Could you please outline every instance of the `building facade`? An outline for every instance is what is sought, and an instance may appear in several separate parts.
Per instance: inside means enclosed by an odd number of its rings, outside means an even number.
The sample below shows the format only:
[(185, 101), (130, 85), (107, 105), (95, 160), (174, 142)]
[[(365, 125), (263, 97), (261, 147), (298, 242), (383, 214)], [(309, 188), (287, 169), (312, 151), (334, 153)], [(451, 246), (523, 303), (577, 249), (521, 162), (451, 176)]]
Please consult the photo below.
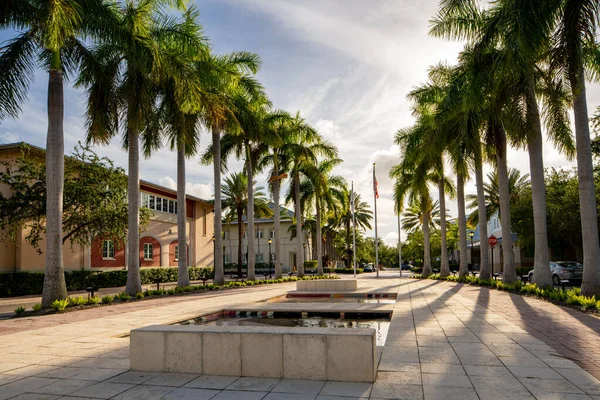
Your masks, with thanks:
[[(254, 221), (255, 238), (254, 242), (255, 262), (268, 263), (270, 254), (273, 267), (275, 267), (275, 240), (274, 221), (272, 216), (268, 218), (259, 218)], [(292, 239), (290, 228), (294, 223), (293, 218), (295, 213), (283, 207), (280, 207), (280, 238), (282, 271), (287, 272), (297, 270), (297, 245), (296, 238)], [(224, 260), (225, 264), (231, 263), (238, 264), (238, 254), (239, 244), (238, 225), (237, 220), (229, 223), (224, 222), (223, 226), (224, 238), (223, 242), (224, 252)], [(242, 252), (242, 264), (247, 264), (248, 243), (247, 238), (247, 220), (245, 214), (243, 217)], [(313, 251), (311, 238), (304, 234), (303, 237), (303, 245), (304, 259), (307, 260), (314, 258), (311, 255)], [(272, 210), (275, 204), (271, 203), (268, 205)], [(269, 253), (269, 238), (272, 241)]]
[[(140, 235), (139, 254), (141, 267), (176, 267), (180, 252), (177, 241), (177, 211), (176, 191), (150, 182), (140, 181), (141, 205), (151, 209), (151, 217), (148, 225)], [(214, 219), (213, 205), (208, 201), (192, 196), (186, 195), (187, 247), (188, 265), (204, 267), (213, 265), (214, 253), (213, 249)], [(127, 252), (126, 244), (98, 238), (93, 240), (91, 246), (72, 245), (68, 239), (63, 246), (65, 270), (113, 270), (126, 268)], [(41, 254), (27, 242), (27, 228), (23, 228), (18, 233), (15, 241), (6, 240), (5, 232), (0, 232), (3, 239), (0, 243), (0, 272), (43, 271), (45, 267), (45, 258), (43, 252), (46, 244), (44, 238), (39, 244)], [(11, 161), (21, 157), (23, 143), (0, 145), (0, 161)], [(43, 161), (44, 150), (28, 144), (32, 151), (29, 153)], [(5, 196), (10, 196), (9, 187), (0, 185), (0, 193)]]

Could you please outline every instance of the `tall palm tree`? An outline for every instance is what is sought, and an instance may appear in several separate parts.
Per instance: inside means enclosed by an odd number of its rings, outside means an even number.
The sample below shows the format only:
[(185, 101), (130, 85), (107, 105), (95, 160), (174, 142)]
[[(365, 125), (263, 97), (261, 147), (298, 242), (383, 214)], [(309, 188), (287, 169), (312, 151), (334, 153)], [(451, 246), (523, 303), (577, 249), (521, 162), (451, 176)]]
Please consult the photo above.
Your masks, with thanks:
[(320, 160), (316, 166), (312, 165), (306, 165), (302, 167), (307, 178), (302, 181), (300, 187), (302, 207), (306, 210), (313, 208), (308, 205), (314, 205), (315, 213), (315, 222), (316, 228), (315, 232), (316, 244), (317, 270), (319, 275), (323, 275), (323, 253), (322, 216), (329, 210), (335, 212), (336, 208), (343, 200), (343, 190), (346, 186), (345, 181), (341, 176), (331, 174), (332, 169), (343, 161), (338, 158), (329, 158), (331, 159)]
[[(289, 142), (282, 149), (280, 160), (281, 171), (286, 171), (292, 179), (292, 183), (289, 187), (287, 198), (292, 199), (295, 205), (295, 213), (296, 225), (303, 230), (300, 182), (305, 171), (304, 166), (315, 165), (319, 156), (326, 157), (337, 157), (336, 149), (329, 144), (324, 142), (318, 133), (304, 120), (298, 112), (288, 125), (289, 133)], [(298, 277), (304, 276), (304, 264), (303, 243), (302, 234), (297, 234), (296, 239), (297, 248), (296, 255), (296, 260), (298, 271)]]
[[(351, 248), (352, 243), (351, 239), (353, 227), (360, 231), (362, 230), (371, 229), (371, 222), (373, 218), (373, 214), (368, 203), (361, 200), (361, 196), (355, 191), (351, 199), (351, 193), (347, 186), (343, 190), (343, 200), (340, 205), (341, 210), (334, 214), (332, 213), (328, 226), (333, 230), (344, 228), (346, 236), (345, 241), (347, 258), (345, 266), (350, 267), (350, 261), (355, 250)], [(351, 210), (354, 209), (354, 217)], [(352, 201), (354, 204), (352, 208)]]
[(553, 35), (552, 58), (551, 68), (562, 72), (569, 82), (572, 93), (575, 124), (575, 136), (576, 142), (580, 207), (582, 225), (584, 272), (581, 293), (586, 296), (600, 296), (600, 243), (596, 218), (596, 201), (586, 92), (585, 73), (586, 62), (597, 63), (597, 58), (589, 56), (597, 53), (596, 34), (599, 21), (599, 5), (597, 0), (550, 0), (549, 11), (544, 13), (544, 17), (556, 23), (554, 32), (548, 32), (543, 25), (537, 27), (536, 34), (547, 36)]
[(394, 190), (394, 203), (399, 204), (404, 204), (404, 200), (408, 197), (410, 203), (420, 203), (422, 219), (422, 227), (424, 239), (423, 275), (428, 276), (432, 273), (430, 243), (430, 210), (433, 208), (429, 189), (429, 183), (437, 183), (437, 175), (432, 171), (433, 167), (428, 158), (422, 158), (422, 143), (431, 131), (427, 120), (428, 114), (422, 114), (413, 127), (400, 130), (396, 133), (395, 142), (402, 149), (401, 162), (390, 170), (390, 177), (395, 179)]
[(252, 76), (259, 70), (260, 60), (255, 54), (244, 52), (237, 52), (222, 56), (216, 57), (215, 60), (221, 67), (211, 74), (209, 94), (206, 102), (200, 104), (203, 115), (203, 123), (211, 132), (212, 141), (209, 153), (203, 156), (202, 162), (208, 164), (212, 162), (213, 166), (215, 197), (215, 225), (214, 229), (215, 233), (215, 274), (214, 283), (221, 285), (225, 282), (223, 267), (222, 238), (221, 175), (222, 163), (220, 140), (223, 132), (240, 132), (239, 123), (235, 117), (236, 101), (241, 96), (251, 96), (262, 92), (262, 87)]
[(17, 117), (26, 98), (36, 67), (42, 68), (49, 76), (47, 99), (48, 127), (46, 145), (46, 188), (47, 202), (45, 270), (42, 298), (42, 305), (48, 307), (54, 300), (66, 298), (67, 293), (64, 275), (62, 237), (63, 188), (64, 184), (64, 139), (63, 122), (64, 114), (63, 75), (77, 71), (81, 54), (86, 51), (82, 41), (84, 37), (100, 41), (106, 40), (112, 35), (116, 26), (116, 16), (109, 3), (99, 0), (76, 0), (65, 2), (43, 2), (32, 0), (7, 0), (0, 3), (0, 29), (14, 29), (16, 36), (0, 45), (0, 120), (9, 117)]
[[(472, 41), (477, 42), (476, 47), (502, 47), (503, 54), (495, 65), (497, 79), (509, 80), (512, 87), (515, 116), (521, 117), (522, 121), (511, 127), (513, 139), (528, 148), (532, 186), (532, 199), (534, 212), (535, 248), (534, 274), (536, 283), (543, 287), (552, 286), (547, 235), (541, 120), (537, 96), (545, 95), (546, 107), (549, 111), (546, 120), (549, 135), (559, 147), (571, 152), (573, 147), (561, 82), (548, 77), (540, 64), (541, 58), (547, 56), (550, 39), (549, 30), (552, 25), (548, 15), (551, 2), (537, 3), (506, 1), (498, 1), (487, 13), (478, 15), (479, 23), (470, 25), (456, 19), (457, 14), (468, 19), (477, 16), (471, 0), (442, 4), (441, 14), (450, 20), (438, 24), (435, 34), (456, 37), (470, 36)], [(536, 15), (536, 23), (524, 22), (530, 20), (532, 15)], [(544, 22), (539, 24), (541, 18)]]
[(126, 292), (131, 295), (141, 291), (139, 248), (140, 173), (139, 168), (140, 138), (144, 155), (148, 157), (160, 144), (160, 124), (157, 107), (160, 77), (164, 75), (171, 65), (178, 64), (179, 54), (189, 54), (203, 45), (197, 26), (193, 22), (196, 13), (192, 9), (177, 19), (164, 15), (161, 9), (171, 3), (167, 0), (151, 0), (142, 2), (130, 2), (119, 4), (119, 28), (114, 40), (101, 44), (84, 57), (78, 85), (86, 87), (88, 92), (87, 121), (87, 141), (106, 145), (119, 132), (119, 125), (123, 126), (123, 145), (128, 151), (128, 272)]
[[(223, 202), (223, 206), (226, 211), (228, 219), (233, 220), (234, 214), (237, 218), (238, 232), (238, 276), (242, 277), (243, 251), (242, 240), (244, 233), (244, 223), (243, 216), (247, 208), (249, 200), (248, 191), (248, 176), (243, 172), (237, 172), (231, 174), (225, 178), (222, 188)], [(254, 211), (259, 218), (270, 216), (272, 212), (268, 205), (268, 201), (261, 187), (256, 187), (256, 181), (254, 181), (252, 190), (254, 197)], [(246, 220), (249, 227), (253, 221), (248, 218)]]
[(274, 207), (275, 265), (275, 278), (280, 279), (282, 275), (280, 224), (280, 194), (282, 181), (288, 177), (286, 173), (281, 174), (281, 159), (287, 152), (287, 148), (294, 145), (293, 138), (288, 129), (294, 118), (286, 111), (279, 111), (272, 112), (265, 118), (264, 129), (270, 133), (267, 135), (273, 139), (266, 151), (258, 161), (257, 170), (263, 170), (269, 166), (271, 166), (269, 173), (269, 180)]
[[(217, 67), (211, 62), (210, 49), (206, 43), (198, 42), (198, 47), (188, 47), (189, 53), (184, 55), (177, 46), (167, 46), (167, 51), (171, 50), (175, 52), (168, 72), (162, 76), (159, 85), (159, 92), (161, 100), (158, 112), (160, 125), (169, 142), (170, 149), (176, 151), (177, 157), (177, 225), (179, 256), (178, 261), (178, 287), (190, 286), (188, 267), (186, 216), (186, 182), (185, 159), (197, 154), (200, 141), (200, 129), (202, 118), (200, 110), (190, 106), (190, 103), (203, 102), (207, 95), (204, 91), (206, 78)], [(194, 22), (198, 14), (191, 9), (185, 14), (190, 33), (200, 37), (200, 26)]]

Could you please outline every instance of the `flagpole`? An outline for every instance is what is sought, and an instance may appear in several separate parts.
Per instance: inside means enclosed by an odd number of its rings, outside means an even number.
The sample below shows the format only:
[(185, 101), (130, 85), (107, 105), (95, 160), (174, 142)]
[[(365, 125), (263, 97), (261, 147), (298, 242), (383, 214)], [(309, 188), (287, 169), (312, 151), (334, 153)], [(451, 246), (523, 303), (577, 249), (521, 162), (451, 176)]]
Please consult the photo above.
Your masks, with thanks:
[(374, 211), (375, 233), (375, 247), (376, 263), (375, 265), (377, 273), (375, 277), (379, 278), (379, 265), (378, 260), (379, 262), (378, 253), (378, 242), (377, 219), (377, 184), (375, 172), (375, 163), (373, 163), (373, 178), (374, 200)]
[(351, 189), (351, 195), (350, 199), (351, 203), (352, 223), (353, 231), (353, 263), (354, 277), (356, 277), (356, 271), (357, 267), (356, 260), (356, 245), (355, 224), (356, 226), (355, 217), (354, 192), (353, 187), (353, 182), (352, 180)]
[(402, 253), (401, 246), (402, 248), (401, 237), (401, 220), (400, 211), (398, 211), (398, 244), (399, 264), (399, 274), (401, 279), (402, 277)]

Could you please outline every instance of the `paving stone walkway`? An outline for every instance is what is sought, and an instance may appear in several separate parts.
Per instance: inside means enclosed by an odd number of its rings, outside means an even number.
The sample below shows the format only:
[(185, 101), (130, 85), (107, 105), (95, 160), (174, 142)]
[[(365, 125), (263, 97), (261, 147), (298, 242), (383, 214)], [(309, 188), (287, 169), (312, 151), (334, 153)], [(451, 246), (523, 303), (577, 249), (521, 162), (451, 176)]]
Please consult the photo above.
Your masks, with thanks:
[(152, 324), (164, 324), (186, 319), (202, 313), (250, 304), (281, 295), (294, 288), (293, 283), (167, 298), (31, 319), (14, 319), (0, 322), (0, 399), (253, 399), (452, 399), (479, 399), (600, 400), (600, 381), (580, 367), (578, 363), (594, 372), (600, 336), (594, 317), (534, 299), (515, 297), (506, 293), (436, 281), (401, 279), (383, 271), (379, 281), (371, 275), (360, 278), (359, 287), (398, 293), (386, 344), (382, 349), (377, 380), (374, 384), (203, 376), (188, 374), (170, 374), (142, 373), (129, 370), (128, 331), (134, 328)]

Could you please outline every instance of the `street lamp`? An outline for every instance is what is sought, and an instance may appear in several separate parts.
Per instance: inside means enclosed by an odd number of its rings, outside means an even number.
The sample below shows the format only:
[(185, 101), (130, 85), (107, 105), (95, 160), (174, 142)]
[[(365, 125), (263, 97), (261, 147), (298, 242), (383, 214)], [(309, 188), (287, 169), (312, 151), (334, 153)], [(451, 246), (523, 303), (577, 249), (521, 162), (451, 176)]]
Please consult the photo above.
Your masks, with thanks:
[(474, 232), (473, 230), (469, 230), (468, 235), (470, 237), (471, 241), (471, 259), (472, 271), (475, 272), (474, 269), (474, 250), (473, 246)]
[(271, 248), (272, 240), (270, 237), (268, 241), (269, 249), (269, 278), (273, 277), (272, 276), (272, 261)]

